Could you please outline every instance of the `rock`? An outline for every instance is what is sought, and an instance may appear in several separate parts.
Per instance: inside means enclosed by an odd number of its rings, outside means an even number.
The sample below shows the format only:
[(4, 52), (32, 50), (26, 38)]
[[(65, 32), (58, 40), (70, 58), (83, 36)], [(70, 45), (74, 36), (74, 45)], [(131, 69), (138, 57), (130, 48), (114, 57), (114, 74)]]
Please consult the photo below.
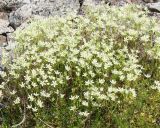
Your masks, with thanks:
[(144, 2), (149, 3), (153, 3), (160, 2), (160, 0), (143, 0)]
[(12, 11), (9, 16), (9, 20), (10, 26), (14, 29), (16, 29), (18, 27), (28, 19), (31, 17), (34, 17), (34, 15), (44, 16), (46, 17), (51, 16), (60, 15), (60, 16), (65, 14), (70, 11), (77, 10), (79, 6), (78, 1), (79, 0), (60, 0), (62, 1), (56, 0), (34, 0), (31, 2), (27, 2), (30, 4), (26, 4), (21, 7), (15, 11)]
[(7, 20), (8, 20), (8, 13), (2, 12), (0, 12), (0, 19)]
[(146, 3), (152, 3), (154, 1), (152, 0), (142, 0)]
[(6, 43), (7, 45), (7, 40), (5, 36), (1, 35), (0, 36), (0, 47), (3, 47)]
[(0, 35), (6, 33), (10, 33), (14, 31), (11, 27), (7, 27), (9, 26), (9, 22), (6, 20), (4, 20), (0, 19)]
[(35, 7), (34, 5), (32, 11), (33, 15), (38, 15), (47, 17), (50, 16), (60, 15), (60, 16), (65, 14), (69, 12), (78, 10), (79, 6), (79, 4), (78, 0), (54, 0), (55, 1), (51, 0), (46, 0), (49, 2), (45, 2), (47, 1), (37, 3)]
[(0, 11), (5, 11), (10, 12), (19, 8), (25, 4), (29, 3), (27, 2), (31, 0), (1, 0), (0, 3)]
[(148, 15), (152, 17), (157, 17), (155, 18), (160, 19), (160, 13), (154, 12), (150, 12)]
[(160, 2), (156, 2), (158, 3), (151, 3), (147, 4), (148, 9), (153, 12), (159, 12), (160, 14)]
[(34, 5), (30, 4), (27, 4), (23, 6), (15, 11), (11, 12), (9, 16), (9, 25), (14, 29), (16, 29), (18, 27), (29, 18), (31, 17), (32, 13), (32, 6)]

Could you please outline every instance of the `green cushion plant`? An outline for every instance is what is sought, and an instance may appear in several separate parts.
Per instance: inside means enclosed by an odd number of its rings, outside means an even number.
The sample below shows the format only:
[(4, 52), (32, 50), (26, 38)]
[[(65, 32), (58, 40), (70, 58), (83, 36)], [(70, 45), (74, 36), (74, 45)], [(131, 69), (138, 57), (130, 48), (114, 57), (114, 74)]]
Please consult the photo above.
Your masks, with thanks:
[(64, 17), (57, 17), (33, 21), (28, 27), (23, 30), (18, 30), (15, 34), (16, 43), (15, 56), (13, 63), (9, 65), (7, 71), (1, 73), (3, 81), (1, 84), (2, 102), (7, 104), (6, 108), (1, 110), (4, 120), (4, 127), (19, 123), (22, 119), (21, 127), (42, 127), (73, 128), (152, 128), (156, 128), (159, 124), (157, 123), (160, 117), (160, 60), (160, 38), (159, 23), (157, 19), (147, 16), (147, 10), (144, 11), (141, 7), (133, 5), (129, 5), (124, 7), (120, 7), (98, 6), (93, 9), (92, 7), (86, 7), (84, 16), (71, 15)]

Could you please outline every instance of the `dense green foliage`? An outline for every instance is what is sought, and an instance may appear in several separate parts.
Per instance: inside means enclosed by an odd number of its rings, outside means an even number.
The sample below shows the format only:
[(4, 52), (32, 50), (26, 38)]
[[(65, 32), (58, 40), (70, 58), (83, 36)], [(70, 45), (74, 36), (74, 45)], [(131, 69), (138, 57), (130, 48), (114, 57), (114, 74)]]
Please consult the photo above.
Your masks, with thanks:
[(60, 128), (149, 128), (158, 128), (160, 119), (160, 34), (158, 22), (157, 20), (146, 15), (147, 11), (142, 11), (142, 8), (134, 5), (122, 7), (97, 6), (93, 9), (89, 7), (85, 9), (85, 16), (78, 16), (74, 15), (63, 17), (58, 17), (41, 20), (37, 20), (33, 22), (24, 30), (17, 31), (15, 36), (17, 44), (14, 62), (10, 64), (7, 72), (1, 72), (3, 81), (0, 87), (2, 103), (7, 104), (7, 107), (1, 110), (3, 115), (4, 123), (3, 127), (19, 123), (22, 119), (24, 114), (25, 118), (24, 121), (20, 127), (32, 127), (43, 128), (49, 126)]

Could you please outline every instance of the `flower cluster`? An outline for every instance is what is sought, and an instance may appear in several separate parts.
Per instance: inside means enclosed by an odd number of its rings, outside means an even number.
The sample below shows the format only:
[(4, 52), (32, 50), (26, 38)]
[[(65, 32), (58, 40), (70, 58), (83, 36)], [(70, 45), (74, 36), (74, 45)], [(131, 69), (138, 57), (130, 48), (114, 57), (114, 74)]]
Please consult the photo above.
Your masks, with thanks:
[[(117, 7), (101, 6), (91, 10), (89, 7), (85, 9), (85, 16), (80, 16), (72, 15), (64, 17), (59, 17), (37, 20), (29, 25), (24, 31), (18, 30), (16, 33), (16, 40), (17, 44), (15, 52), (15, 58), (9, 68), (9, 72), (2, 73), (3, 82), (0, 87), (0, 96), (3, 96), (2, 92), (8, 97), (10, 97), (10, 109), (20, 110), (23, 105), (29, 111), (33, 113), (35, 117), (42, 117), (47, 113), (46, 121), (50, 121), (54, 120), (59, 127), (64, 127), (65, 120), (69, 120), (66, 125), (69, 127), (81, 127), (86, 119), (94, 117), (90, 120), (97, 120), (93, 115), (101, 115), (104, 110), (109, 110), (103, 116), (111, 127), (117, 127), (118, 119), (113, 120), (115, 115), (121, 117), (125, 114), (129, 113), (130, 105), (139, 102), (142, 91), (144, 86), (151, 82), (157, 75), (149, 75), (154, 68), (149, 70), (148, 65), (145, 64), (150, 61), (154, 63), (154, 65), (159, 65), (157, 58), (152, 58), (154, 54), (158, 57), (159, 53), (155, 49), (159, 48), (157, 42), (155, 48), (152, 47), (153, 44), (158, 41), (160, 33), (156, 28), (158, 24), (155, 18), (147, 18), (146, 13), (140, 9), (142, 8), (131, 5), (133, 6)], [(159, 82), (154, 83), (158, 86), (151, 87), (154, 88), (159, 89)], [(112, 121), (117, 123), (114, 125), (109, 124)], [(102, 126), (95, 125), (98, 127), (104, 127)], [(96, 124), (104, 124), (101, 122)], [(65, 113), (65, 119), (63, 116)]]
[(159, 91), (160, 93), (160, 82), (159, 81), (155, 81), (154, 84), (156, 84), (150, 87), (153, 89), (155, 89)]

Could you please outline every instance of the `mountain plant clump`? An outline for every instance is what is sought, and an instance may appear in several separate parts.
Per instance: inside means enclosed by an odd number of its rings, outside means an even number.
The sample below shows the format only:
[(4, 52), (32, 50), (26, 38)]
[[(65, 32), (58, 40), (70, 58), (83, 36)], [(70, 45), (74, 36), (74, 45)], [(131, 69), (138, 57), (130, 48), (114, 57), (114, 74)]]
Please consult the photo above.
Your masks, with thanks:
[(21, 127), (33, 127), (42, 128), (46, 127), (63, 128), (152, 128), (159, 127), (160, 123), (160, 33), (158, 21), (154, 18), (148, 17), (147, 14), (141, 7), (133, 5), (122, 7), (97, 6), (94, 9), (89, 7), (85, 9), (85, 16), (70, 15), (65, 17), (58, 17), (41, 20), (37, 20), (33, 22), (24, 30), (20, 30), (16, 32), (15, 37), (17, 45), (15, 53), (15, 58), (9, 66), (7, 71), (1, 73), (2, 81), (0, 88), (1, 103), (7, 105), (1, 111), (3, 119), (3, 127), (15, 126), (17, 123)]

